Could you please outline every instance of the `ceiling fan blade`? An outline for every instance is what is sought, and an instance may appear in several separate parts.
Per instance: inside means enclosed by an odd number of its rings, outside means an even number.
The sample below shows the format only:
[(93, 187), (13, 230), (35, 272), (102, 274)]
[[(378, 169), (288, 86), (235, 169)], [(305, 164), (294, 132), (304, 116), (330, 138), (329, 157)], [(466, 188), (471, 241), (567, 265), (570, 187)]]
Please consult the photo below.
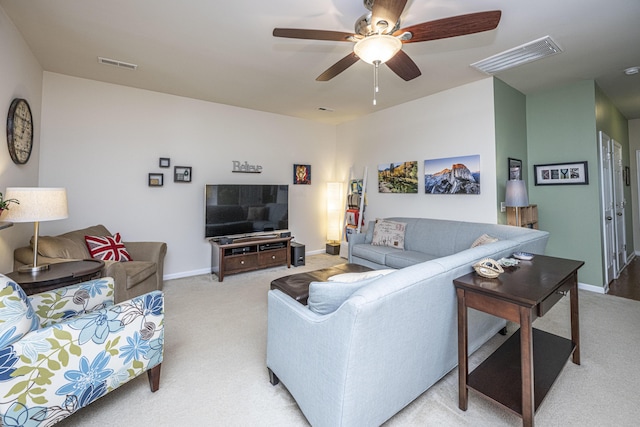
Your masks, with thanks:
[(388, 25), (380, 30), (384, 33), (385, 28), (391, 31), (394, 27), (405, 7), (407, 0), (375, 0), (372, 9), (371, 27), (375, 30), (379, 21), (385, 21)]
[(354, 34), (345, 32), (321, 30), (303, 29), (281, 28), (275, 28), (273, 31), (273, 36), (278, 37), (302, 39), (322, 40), (333, 41), (353, 41)]
[(436, 20), (415, 25), (398, 30), (393, 35), (398, 36), (406, 32), (412, 33), (412, 38), (402, 42), (406, 43), (410, 43), (441, 39), (476, 33), (495, 29), (500, 21), (501, 15), (501, 10), (496, 10), (462, 15)]
[(331, 79), (339, 74), (358, 61), (359, 57), (352, 51), (350, 54), (343, 58), (321, 74), (316, 79), (316, 81), (327, 81)]
[(405, 81), (409, 81), (421, 75), (421, 72), (418, 67), (415, 63), (404, 51), (399, 50), (396, 55), (386, 62), (387, 66)]

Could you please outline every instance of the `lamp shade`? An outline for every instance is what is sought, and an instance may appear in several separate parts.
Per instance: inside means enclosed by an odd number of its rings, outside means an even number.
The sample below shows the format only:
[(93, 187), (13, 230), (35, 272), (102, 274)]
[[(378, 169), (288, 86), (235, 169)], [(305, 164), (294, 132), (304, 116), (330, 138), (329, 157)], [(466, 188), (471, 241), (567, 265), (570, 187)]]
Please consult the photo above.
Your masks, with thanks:
[(341, 215), (343, 207), (341, 203), (342, 201), (341, 192), (342, 184), (338, 182), (329, 182), (327, 185), (327, 241), (339, 241), (341, 238)]
[(32, 222), (47, 221), (63, 219), (68, 217), (67, 196), (65, 188), (18, 187), (7, 187), (5, 198), (17, 199), (20, 204), (13, 204), (10, 209), (6, 212), (5, 220), (17, 223), (24, 222)]
[(373, 35), (364, 38), (357, 42), (354, 47), (354, 53), (361, 59), (370, 64), (374, 64), (377, 60), (380, 63), (384, 63), (393, 57), (402, 47), (402, 43), (398, 38), (388, 35)]
[(529, 205), (528, 197), (525, 182), (522, 180), (509, 180), (506, 184), (505, 205), (508, 207), (524, 207)]

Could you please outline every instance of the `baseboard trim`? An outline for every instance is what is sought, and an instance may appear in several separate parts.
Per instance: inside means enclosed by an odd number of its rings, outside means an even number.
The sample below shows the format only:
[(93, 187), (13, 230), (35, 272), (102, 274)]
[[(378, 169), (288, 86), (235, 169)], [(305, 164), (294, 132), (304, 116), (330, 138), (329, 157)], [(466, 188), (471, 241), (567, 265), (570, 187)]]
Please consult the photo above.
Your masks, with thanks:
[(175, 273), (164, 275), (163, 276), (163, 280), (169, 280), (182, 278), (200, 275), (205, 274), (211, 274), (211, 272), (210, 268), (206, 268), (202, 269), (183, 272)]
[(578, 288), (584, 290), (592, 292), (601, 294), (605, 294), (607, 291), (604, 287), (598, 286), (582, 283), (578, 282)]

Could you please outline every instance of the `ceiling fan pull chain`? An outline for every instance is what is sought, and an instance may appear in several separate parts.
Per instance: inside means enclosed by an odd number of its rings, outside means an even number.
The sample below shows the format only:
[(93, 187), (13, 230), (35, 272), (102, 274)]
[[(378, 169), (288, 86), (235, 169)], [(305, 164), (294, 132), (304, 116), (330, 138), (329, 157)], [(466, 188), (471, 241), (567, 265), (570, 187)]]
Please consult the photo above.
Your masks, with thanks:
[(379, 69), (380, 61), (374, 61), (374, 85), (373, 106), (377, 105), (377, 101), (376, 96), (379, 91), (379, 83), (378, 79), (379, 73)]

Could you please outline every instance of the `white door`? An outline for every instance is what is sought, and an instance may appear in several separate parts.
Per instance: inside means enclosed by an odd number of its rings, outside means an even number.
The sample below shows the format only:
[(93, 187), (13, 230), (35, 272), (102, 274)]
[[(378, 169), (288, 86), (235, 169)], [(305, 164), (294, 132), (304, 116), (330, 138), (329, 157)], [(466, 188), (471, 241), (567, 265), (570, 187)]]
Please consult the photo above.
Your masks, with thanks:
[(615, 244), (615, 223), (613, 218), (615, 214), (614, 203), (614, 195), (612, 181), (612, 159), (610, 145), (610, 138), (604, 133), (600, 132), (599, 137), (600, 172), (601, 180), (601, 188), (602, 230), (603, 234), (602, 238), (603, 246), (605, 281), (605, 288), (617, 275), (616, 267)]
[(625, 215), (625, 209), (626, 201), (624, 197), (624, 182), (622, 156), (622, 145), (612, 139), (613, 151), (613, 175), (614, 205), (615, 217), (614, 221), (615, 225), (616, 241), (616, 261), (617, 277), (626, 264), (627, 257), (626, 250)]

